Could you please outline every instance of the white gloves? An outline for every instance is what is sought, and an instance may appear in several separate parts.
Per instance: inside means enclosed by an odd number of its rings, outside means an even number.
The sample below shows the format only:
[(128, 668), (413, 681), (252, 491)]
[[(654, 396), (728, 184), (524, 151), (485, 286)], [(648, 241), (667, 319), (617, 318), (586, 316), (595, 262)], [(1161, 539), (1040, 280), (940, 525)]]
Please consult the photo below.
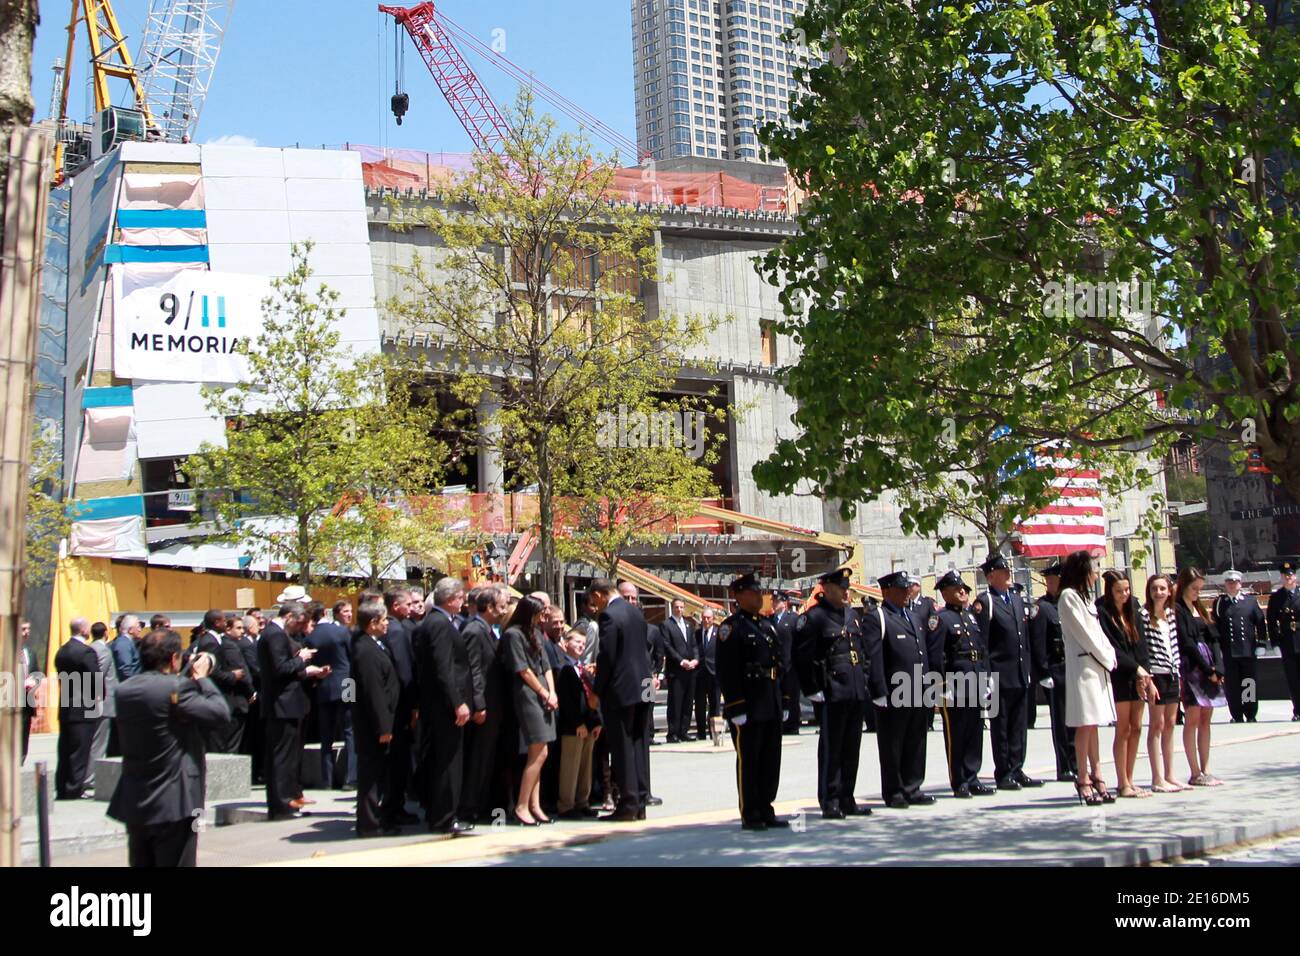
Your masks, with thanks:
[(825, 699), (824, 697), (824, 693), (819, 691), (808, 698), (810, 702), (817, 703), (823, 703)]
[(882, 697), (875, 699), (871, 702), (876, 706), (883, 707), (887, 706), (887, 697)]
[(1040, 681), (1041, 686), (1045, 688), (1050, 689), (1054, 687), (1054, 682), (1053, 678), (1049, 676)]
[(782, 722), (788, 721), (790, 712), (787, 710), (782, 711)]
[(731, 722), (734, 727), (741, 727), (747, 722), (747, 715), (739, 715), (731, 718)]

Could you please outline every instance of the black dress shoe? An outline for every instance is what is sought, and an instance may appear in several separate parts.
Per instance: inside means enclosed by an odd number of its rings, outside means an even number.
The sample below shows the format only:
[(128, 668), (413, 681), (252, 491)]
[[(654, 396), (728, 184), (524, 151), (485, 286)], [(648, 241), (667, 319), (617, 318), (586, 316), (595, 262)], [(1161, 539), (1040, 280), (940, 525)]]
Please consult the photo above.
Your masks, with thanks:
[(766, 831), (768, 828), (768, 824), (762, 821), (744, 821), (742, 824), (742, 829), (749, 831)]
[(646, 806), (661, 806), (663, 802), (662, 798), (652, 795), (647, 798)]
[(967, 799), (972, 798), (972, 793), (968, 787), (963, 786), (954, 790), (954, 798)]
[(299, 819), (308, 815), (301, 810), (291, 809), (289, 810), (276, 811), (268, 814), (268, 821), (278, 821), (290, 819)]
[(436, 826), (429, 826), (429, 832), (454, 836), (467, 832), (473, 828), (471, 823), (468, 825), (461, 821), (454, 819), (448, 823)]
[(1066, 771), (1061, 773), (1058, 773), (1056, 778), (1058, 782), (1077, 782), (1077, 774), (1071, 771)]
[(1022, 772), (1015, 775), (1014, 779), (1021, 787), (1030, 788), (1043, 787), (1044, 781), (1032, 778)]
[(842, 804), (840, 808), (842, 812), (845, 816), (868, 816), (872, 814), (872, 810), (868, 807), (855, 805), (844, 805)]
[(789, 828), (791, 825), (789, 821), (777, 818), (772, 818), (764, 821), (768, 828)]
[(996, 789), (980, 783), (969, 785), (968, 789), (974, 796), (992, 795), (996, 793)]
[(638, 818), (638, 813), (644, 813), (644, 811), (639, 811), (629, 808), (620, 808), (611, 813), (599, 818), (603, 821), (612, 822), (635, 822)]
[(1020, 784), (1014, 780), (1010, 779), (1003, 779), (996, 782), (997, 789), (1012, 791), (1022, 789)]
[(403, 810), (398, 812), (395, 818), (396, 823), (400, 825), (413, 825), (421, 822), (419, 816)]
[(925, 793), (921, 793), (916, 796), (907, 798), (907, 802), (911, 805), (919, 805), (926, 806), (934, 804), (936, 801), (935, 797)]
[(670, 736), (666, 738), (666, 743), (673, 744), (681, 742), (679, 737), (674, 736)]
[(905, 809), (909, 807), (909, 803), (905, 797), (900, 794), (896, 795), (887, 802), (887, 806), (893, 809)]
[(823, 819), (829, 819), (840, 820), (845, 819), (846, 815), (842, 809), (835, 807), (823, 809), (822, 814)]
[(647, 819), (647, 816), (645, 808), (639, 808), (636, 813), (636, 821), (643, 821)]

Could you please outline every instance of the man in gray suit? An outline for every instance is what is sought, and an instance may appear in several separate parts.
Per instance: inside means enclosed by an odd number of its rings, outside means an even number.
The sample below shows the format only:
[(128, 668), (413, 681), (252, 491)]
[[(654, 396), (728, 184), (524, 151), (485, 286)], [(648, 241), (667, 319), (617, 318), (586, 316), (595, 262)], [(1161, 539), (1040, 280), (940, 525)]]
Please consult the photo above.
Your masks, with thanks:
[(208, 653), (195, 653), (186, 675), (181, 675), (181, 637), (170, 629), (149, 632), (140, 642), (142, 672), (119, 687), (117, 726), (123, 753), (122, 773), (109, 805), (107, 816), (127, 824), (130, 866), (136, 867), (165, 867), (196, 865), (198, 820), (204, 808), (206, 771), (203, 734), (223, 728), (230, 720), (229, 708), (215, 684), (208, 677), (214, 661)]
[(87, 790), (93, 791), (97, 761), (108, 756), (111, 729), (116, 715), (115, 702), (117, 683), (115, 660), (106, 640), (107, 626), (97, 621), (91, 628), (92, 641), (90, 645), (97, 658), (99, 671), (103, 676), (103, 705), (101, 714), (95, 726), (91, 747), (85, 785)]

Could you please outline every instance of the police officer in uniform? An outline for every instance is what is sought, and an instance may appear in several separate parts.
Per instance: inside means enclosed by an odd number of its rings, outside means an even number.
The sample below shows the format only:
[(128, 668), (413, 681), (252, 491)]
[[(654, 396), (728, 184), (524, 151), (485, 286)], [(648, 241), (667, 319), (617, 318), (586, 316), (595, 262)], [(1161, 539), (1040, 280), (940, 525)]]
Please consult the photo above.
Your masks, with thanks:
[(871, 809), (857, 806), (854, 796), (859, 761), (864, 713), (869, 699), (885, 697), (883, 674), (873, 670), (856, 611), (849, 603), (850, 569), (844, 568), (819, 577), (824, 588), (815, 605), (800, 616), (795, 627), (794, 658), (800, 684), (812, 702), (823, 704), (818, 751), (818, 797), (824, 819), (841, 819), (854, 815), (870, 815)]
[(1037, 680), (1046, 688), (1056, 764), (1057, 780), (1061, 782), (1074, 782), (1077, 778), (1077, 759), (1074, 744), (1074, 728), (1066, 727), (1065, 694), (1065, 650), (1058, 605), (1062, 564), (1056, 561), (1043, 570), (1046, 591), (1030, 609), (1031, 617), (1030, 630)]
[(924, 691), (924, 675), (934, 669), (928, 655), (928, 632), (905, 609), (908, 588), (906, 571), (890, 573), (878, 580), (884, 599), (862, 622), (869, 653), (879, 655), (886, 696), (875, 700), (877, 734), (882, 776), (882, 796), (887, 806), (898, 809), (935, 803), (934, 798), (922, 792), (925, 768), (927, 720)]
[(1224, 576), (1225, 593), (1216, 598), (1213, 610), (1225, 666), (1225, 690), (1232, 722), (1256, 722), (1258, 707), (1255, 648), (1266, 636), (1265, 615), (1254, 595), (1242, 593), (1242, 574), (1232, 568)]
[(997, 788), (1009, 790), (1041, 786), (1043, 782), (1029, 777), (1024, 771), (1028, 731), (1028, 712), (1034, 692), (1030, 677), (1031, 651), (1029, 640), (1029, 614), (1020, 596), (1011, 587), (1011, 570), (1004, 556), (994, 553), (980, 566), (990, 587), (977, 598), (974, 607), (975, 615), (981, 626), (989, 652), (991, 673), (998, 676), (999, 707), (990, 722)]
[(773, 804), (779, 784), (781, 749), (782, 702), (780, 687), (783, 651), (780, 638), (770, 620), (760, 616), (763, 592), (752, 572), (737, 578), (729, 585), (740, 610), (728, 617), (720, 627), (717, 636), (716, 672), (723, 699), (723, 715), (730, 721), (733, 743), (737, 757), (737, 781), (743, 829), (764, 831), (771, 827), (789, 827), (788, 821), (776, 819)]
[(1011, 590), (1019, 597), (1026, 610), (1030, 624), (1031, 632), (1030, 648), (1031, 654), (1031, 679), (1028, 686), (1027, 717), (1026, 724), (1029, 729), (1035, 729), (1037, 712), (1037, 688), (1034, 677), (1042, 667), (1040, 648), (1033, 645), (1032, 636), (1032, 624), (1037, 612), (1037, 605), (1027, 599), (1024, 586), (1021, 582), (1014, 582), (1011, 586)]
[(927, 629), (934, 644), (941, 650), (945, 680), (944, 701), (941, 708), (951, 785), (955, 796), (959, 798), (993, 794), (996, 790), (980, 782), (978, 776), (982, 761), (983, 739), (983, 723), (981, 709), (989, 672), (988, 658), (982, 631), (968, 607), (970, 588), (954, 569), (946, 573), (936, 584), (945, 604), (933, 611), (927, 620)]
[(1293, 562), (1285, 561), (1280, 566), (1282, 586), (1271, 595), (1268, 605), (1266, 617), (1270, 638), (1280, 650), (1285, 675), (1293, 707), (1292, 721), (1300, 721), (1300, 592), (1297, 588), (1296, 567)]
[[(929, 659), (936, 662), (942, 661), (942, 647), (935, 643), (934, 636), (927, 628), (927, 622), (936, 610), (936, 604), (933, 598), (921, 594), (922, 582), (919, 576), (907, 572), (908, 596), (905, 608), (919, 627), (926, 633)], [(935, 708), (927, 707), (927, 730), (934, 730)]]

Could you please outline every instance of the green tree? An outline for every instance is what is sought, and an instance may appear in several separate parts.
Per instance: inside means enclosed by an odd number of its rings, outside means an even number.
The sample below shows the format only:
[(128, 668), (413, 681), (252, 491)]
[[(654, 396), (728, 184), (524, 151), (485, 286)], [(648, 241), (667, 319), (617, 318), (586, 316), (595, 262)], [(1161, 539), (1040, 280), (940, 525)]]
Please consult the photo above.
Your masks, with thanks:
[[(1296, 96), (1300, 94), (1300, 38), (1276, 7), (1247, 0), (1199, 0), (1175, 4), (1072, 0), (1055, 3), (814, 0), (797, 25), (828, 54), (803, 74), (808, 90), (795, 98), (789, 127), (765, 126), (762, 137), (809, 190), (800, 232), (765, 260), (766, 276), (785, 285), (786, 332), (800, 336), (803, 351), (789, 378), (802, 430), (758, 470), (760, 485), (783, 490), (804, 476), (849, 503), (975, 458), (992, 425), (1007, 424), (1025, 445), (1052, 441), (1104, 472), (1112, 490), (1150, 480), (1169, 442), (1188, 429), (1207, 440), (1258, 443), (1265, 462), (1293, 494), (1300, 491), (1300, 348), (1295, 341), (1300, 223), (1296, 212)], [(1051, 494), (1028, 471), (1012, 482), (1011, 495), (1032, 507)], [(934, 530), (937, 513), (918, 512), (920, 530)]]
[(31, 458), (27, 504), (24, 581), (29, 587), (50, 583), (57, 565), (61, 541), (70, 535), (71, 521), (66, 503), (60, 497), (61, 450), (56, 435), (50, 432), (34, 430), (32, 435)]
[(698, 317), (648, 316), (640, 298), (642, 284), (658, 278), (653, 218), (625, 204), (611, 204), (606, 197), (617, 167), (609, 160), (592, 156), (585, 139), (555, 132), (554, 120), (538, 114), (526, 89), (506, 116), (510, 131), (498, 153), (476, 153), (472, 170), (447, 188), (437, 204), (414, 209), (394, 204), (392, 218), (398, 229), (425, 225), (440, 239), (435, 272), (416, 259), (404, 275), (405, 292), (390, 303), (390, 311), (421, 331), (433, 330), (443, 343), (433, 360), (436, 369), (451, 376), (453, 392), (472, 409), (487, 402), (479, 448), (501, 454), (519, 486), (538, 486), (542, 588), (558, 595), (563, 584), (556, 541), (556, 499), (563, 477), (583, 467), (582, 455), (599, 414), (653, 393), (669, 391), (690, 349), (702, 342), (707, 323)]
[[(205, 393), (211, 410), (227, 419), (226, 447), (205, 444), (188, 462), (196, 487), (203, 489), (216, 519), (216, 538), (238, 542), (257, 555), (285, 555), (305, 587), (322, 574), (355, 571), (358, 563), (374, 581), (391, 567), (388, 555), (403, 548), (397, 522), (382, 521), (378, 509), (392, 507), (406, 495), (427, 489), (446, 450), (432, 438), (429, 413), (411, 402), (401, 367), (380, 355), (357, 355), (340, 346), (338, 293), (321, 283), (313, 289), (308, 259), (311, 243), (294, 246), (291, 272), (272, 282), (273, 293), (263, 302), (263, 331), (247, 351), (249, 381), (232, 387), (208, 387)], [(374, 519), (367, 527), (357, 514)]]

